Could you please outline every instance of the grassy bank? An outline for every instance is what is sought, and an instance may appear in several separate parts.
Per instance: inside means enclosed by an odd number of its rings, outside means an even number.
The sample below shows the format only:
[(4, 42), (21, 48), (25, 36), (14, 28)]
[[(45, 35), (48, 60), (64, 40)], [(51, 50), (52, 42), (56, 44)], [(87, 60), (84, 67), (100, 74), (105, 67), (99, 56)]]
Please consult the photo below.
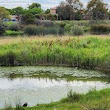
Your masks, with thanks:
[(61, 101), (49, 104), (39, 105), (35, 107), (25, 109), (28, 110), (109, 110), (110, 108), (110, 89), (105, 89), (107, 90), (97, 91), (99, 92), (95, 91), (91, 91), (85, 95), (81, 95), (74, 93), (75, 94), (69, 93), (69, 96), (68, 94), (67, 98), (61, 100)]
[[(51, 38), (44, 38), (45, 39), (46, 40), (42, 40), (43, 38), (42, 38), (36, 39), (35, 37), (33, 38), (29, 38), (26, 40), (25, 41), (26, 38), (18, 38), (21, 40), (17, 41), (15, 37), (14, 40), (17, 42), (11, 42), (8, 44), (4, 42), (9, 42), (5, 39), (0, 39), (1, 41), (3, 40), (5, 41), (1, 42), (2, 45), (0, 45), (0, 65), (3, 66), (23, 65), (62, 65), (66, 66), (82, 68), (93, 69), (101, 70), (110, 71), (110, 38), (105, 36), (99, 36), (101, 37), (95, 36), (90, 36), (88, 37), (71, 37), (73, 38), (68, 37), (56, 38), (57, 37)], [(7, 38), (9, 39), (8, 40), (13, 40), (11, 39)]]
[[(110, 89), (104, 89), (106, 90), (97, 91), (93, 90), (95, 91), (90, 91), (90, 92), (84, 95), (83, 93), (82, 95), (70, 92), (67, 97), (68, 98), (65, 98), (58, 102), (54, 102), (49, 104), (42, 104), (32, 107), (26, 107), (24, 108), (20, 106), (20, 108), (19, 109), (17, 108), (16, 110), (109, 110), (110, 108)], [(16, 109), (6, 109), (9, 110), (14, 110)]]

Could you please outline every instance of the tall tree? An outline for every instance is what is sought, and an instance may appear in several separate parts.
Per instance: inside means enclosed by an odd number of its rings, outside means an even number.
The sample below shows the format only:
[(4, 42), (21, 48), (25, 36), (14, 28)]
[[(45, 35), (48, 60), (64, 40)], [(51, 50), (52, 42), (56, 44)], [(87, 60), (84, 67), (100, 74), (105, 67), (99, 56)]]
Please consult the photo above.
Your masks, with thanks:
[(41, 8), (41, 4), (37, 3), (32, 3), (31, 6), (30, 4), (28, 8), (30, 9), (37, 8)]
[(58, 7), (57, 12), (60, 18), (61, 17), (64, 19), (71, 19), (69, 20), (75, 19), (75, 15), (76, 13), (79, 14), (77, 12), (82, 9), (83, 6), (81, 2), (79, 1), (81, 0), (66, 0), (65, 2), (61, 2), (60, 6)]
[(104, 0), (90, 0), (92, 1), (88, 2), (87, 7), (87, 12), (91, 15), (91, 19), (98, 20), (102, 19), (106, 19), (108, 14), (108, 5), (107, 4), (102, 1)]

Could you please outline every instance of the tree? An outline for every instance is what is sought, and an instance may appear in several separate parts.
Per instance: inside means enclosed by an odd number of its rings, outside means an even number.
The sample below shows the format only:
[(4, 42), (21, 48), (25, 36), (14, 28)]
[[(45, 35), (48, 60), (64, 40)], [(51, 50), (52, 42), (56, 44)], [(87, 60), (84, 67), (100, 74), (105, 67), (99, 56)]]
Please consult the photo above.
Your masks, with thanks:
[(71, 19), (69, 20), (75, 19), (76, 12), (78, 14), (77, 12), (81, 10), (83, 6), (81, 2), (78, 0), (66, 0), (66, 2), (61, 2), (60, 6), (57, 8), (57, 12), (59, 16), (60, 20), (61, 18), (64, 19)]
[(29, 13), (26, 13), (22, 15), (21, 18), (21, 24), (33, 24), (35, 19), (35, 16), (33, 14)]
[(33, 15), (40, 14), (44, 11), (40, 8), (33, 8), (28, 10), (27, 11), (27, 12), (33, 14)]
[(104, 0), (90, 0), (92, 1), (88, 2), (87, 7), (87, 11), (88, 13), (91, 17), (91, 19), (96, 20), (106, 19), (108, 15), (108, 5), (107, 4), (102, 1)]
[(5, 18), (9, 18), (10, 13), (8, 13), (10, 12), (3, 7), (0, 7), (0, 20), (3, 20)]
[(45, 14), (49, 14), (50, 13), (50, 9), (47, 9), (45, 12)]
[(23, 14), (24, 12), (24, 11), (23, 7), (19, 6), (17, 7), (12, 9), (12, 14), (15, 15), (19, 16)]
[(31, 9), (36, 8), (41, 8), (41, 5), (38, 3), (33, 3), (27, 8)]

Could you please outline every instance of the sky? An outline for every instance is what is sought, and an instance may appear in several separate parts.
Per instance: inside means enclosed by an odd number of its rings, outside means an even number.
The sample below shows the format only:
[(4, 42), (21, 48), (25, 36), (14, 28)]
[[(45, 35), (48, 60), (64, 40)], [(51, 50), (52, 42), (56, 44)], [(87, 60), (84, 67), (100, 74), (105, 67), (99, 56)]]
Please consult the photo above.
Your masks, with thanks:
[[(66, 1), (64, 0), (0, 0), (0, 6), (3, 6), (7, 8), (14, 8), (18, 6), (21, 6), (25, 8), (29, 6), (31, 4), (35, 2), (40, 3), (43, 9), (45, 9), (57, 6), (59, 5), (61, 1)], [(84, 6), (85, 8), (89, 0), (80, 0), (83, 4)], [(104, 2), (109, 4), (109, 8), (110, 6), (110, 0), (104, 0)]]

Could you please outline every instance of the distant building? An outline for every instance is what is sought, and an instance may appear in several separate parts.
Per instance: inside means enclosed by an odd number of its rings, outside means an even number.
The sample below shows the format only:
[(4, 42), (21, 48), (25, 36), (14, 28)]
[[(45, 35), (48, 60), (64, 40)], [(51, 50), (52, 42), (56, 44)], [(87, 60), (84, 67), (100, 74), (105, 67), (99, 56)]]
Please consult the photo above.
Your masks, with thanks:
[(50, 8), (50, 14), (55, 15), (57, 14), (57, 7), (53, 7), (55, 8)]

